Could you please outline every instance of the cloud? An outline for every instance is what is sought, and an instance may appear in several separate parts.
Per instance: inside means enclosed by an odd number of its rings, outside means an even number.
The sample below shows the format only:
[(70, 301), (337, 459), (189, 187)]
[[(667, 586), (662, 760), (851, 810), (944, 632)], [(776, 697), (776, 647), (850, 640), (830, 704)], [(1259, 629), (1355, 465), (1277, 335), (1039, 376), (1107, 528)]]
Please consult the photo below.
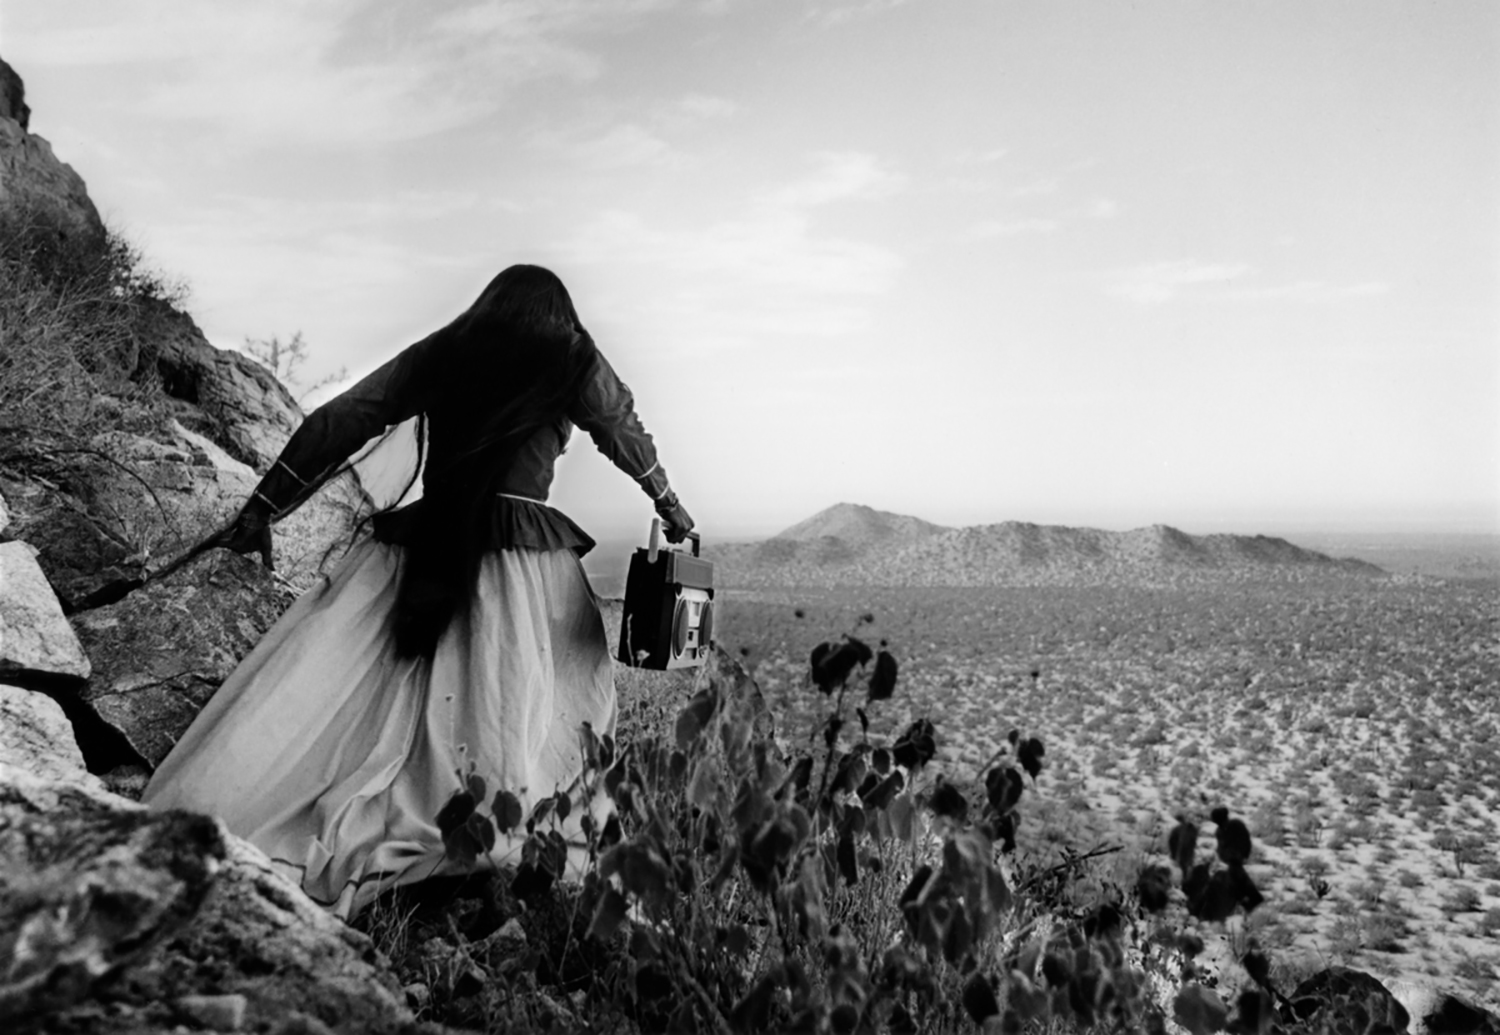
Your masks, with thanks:
[(218, 130), (225, 139), (250, 143), (288, 140), (327, 145), (374, 144), (412, 139), (470, 124), (495, 112), (519, 83), (545, 78), (587, 81), (601, 74), (603, 59), (583, 44), (589, 35), (610, 32), (672, 4), (674, 0), (513, 0), (412, 5), (375, 5), (346, 0), (262, 0), (240, 4), (183, 4), (157, 0), (116, 0), (88, 7), (88, 19), (71, 19), (69, 27), (28, 29), (28, 45), (38, 61), (53, 65), (149, 66), (151, 86), (129, 106), (147, 115), (197, 123)]
[(1060, 189), (1060, 184), (1055, 178), (1044, 177), (1009, 188), (1007, 192), (1010, 197), (1014, 199), (1051, 195), (1056, 194)]
[(769, 208), (801, 208), (822, 205), (840, 201), (881, 198), (899, 190), (905, 181), (901, 175), (886, 168), (872, 155), (855, 152), (826, 152), (818, 156), (819, 168), (809, 175), (770, 192), (762, 203)]
[(665, 140), (633, 122), (614, 127), (597, 137), (572, 144), (569, 148), (574, 158), (588, 169), (603, 169), (660, 164), (675, 158), (674, 150)]
[(739, 107), (733, 102), (724, 98), (706, 94), (692, 93), (661, 106), (661, 114), (665, 119), (674, 120), (679, 117), (695, 120), (724, 118), (734, 114)]
[(860, 1), (827, 5), (814, 5), (806, 14), (807, 19), (828, 27), (844, 24), (855, 19), (877, 14), (903, 6), (909, 0), (858, 0)]
[(739, 340), (759, 333), (837, 335), (869, 326), (867, 300), (890, 288), (905, 263), (892, 249), (866, 241), (816, 233), (811, 214), (823, 205), (878, 198), (900, 187), (901, 179), (868, 154), (821, 155), (816, 172), (749, 200), (742, 215), (701, 224), (662, 226), (632, 211), (605, 210), (583, 226), (564, 250), (568, 262), (645, 270), (662, 289), (650, 299), (633, 303), (639, 308), (666, 314), (674, 319), (711, 320), (721, 338)]
[(529, 141), (532, 146), (566, 155), (574, 165), (586, 169), (616, 169), (634, 166), (683, 165), (691, 162), (689, 154), (670, 143), (668, 138), (696, 130), (706, 121), (729, 118), (738, 109), (730, 100), (710, 95), (691, 93), (674, 99), (645, 105), (622, 103), (605, 106), (595, 105), (588, 116), (570, 125), (550, 126), (533, 134)]
[(1079, 213), (1082, 217), (1097, 219), (1112, 219), (1119, 213), (1119, 206), (1114, 200), (1100, 197), (1093, 199), (1085, 205)]
[(1192, 260), (1174, 260), (1140, 265), (1115, 271), (1107, 276), (1106, 293), (1143, 305), (1163, 304), (1191, 293), (1193, 297), (1213, 301), (1289, 300), (1314, 302), (1373, 296), (1388, 291), (1388, 284), (1372, 282), (1338, 285), (1319, 280), (1304, 280), (1279, 284), (1245, 283), (1259, 272), (1245, 263), (1205, 263)]
[(1112, 273), (1106, 288), (1109, 294), (1143, 305), (1164, 303), (1177, 297), (1185, 290), (1203, 285), (1224, 284), (1243, 276), (1250, 271), (1250, 266), (1240, 263), (1203, 263), (1191, 260), (1176, 260), (1141, 265)]
[(1364, 282), (1346, 285), (1337, 285), (1318, 280), (1302, 280), (1292, 283), (1252, 287), (1239, 287), (1223, 293), (1225, 298), (1245, 301), (1282, 299), (1315, 302), (1374, 296), (1386, 293), (1390, 286), (1382, 282)]
[(1031, 233), (1053, 233), (1061, 226), (1059, 220), (1046, 218), (1023, 218), (1013, 220), (991, 219), (983, 220), (970, 227), (969, 236), (978, 239), (986, 239), (1014, 236)]

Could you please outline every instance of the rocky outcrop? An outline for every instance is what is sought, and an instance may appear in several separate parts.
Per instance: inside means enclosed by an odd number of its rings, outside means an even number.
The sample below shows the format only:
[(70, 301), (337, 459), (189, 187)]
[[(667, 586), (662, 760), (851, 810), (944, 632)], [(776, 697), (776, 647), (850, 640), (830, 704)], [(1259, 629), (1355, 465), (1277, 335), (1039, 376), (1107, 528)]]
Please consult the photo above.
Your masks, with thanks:
[(294, 598), (294, 593), (256, 560), (217, 550), (187, 570), (160, 583), (150, 583), (118, 603), (73, 616), (84, 649), (97, 661), (92, 678), (78, 692), (82, 700), (109, 725), (122, 732), (133, 750), (151, 767), (158, 765), (216, 689)]
[(91, 666), (72, 628), (65, 618), (50, 585), (37, 562), (35, 549), (24, 542), (0, 543), (0, 678), (59, 677), (82, 680), (90, 676)]
[[(301, 589), (311, 585), (338, 554), (364, 496), (354, 479), (336, 482), (275, 528), (276, 576), (261, 572), (249, 561), (215, 550), (160, 584), (149, 576), (230, 521), (303, 417), (293, 398), (269, 371), (243, 355), (216, 349), (166, 294), (148, 294), (132, 302), (130, 331), (117, 347), (58, 358), (82, 380), (66, 424), (49, 425), (46, 410), (0, 432), (0, 538), (0, 586), (0, 680), (52, 695), (71, 720), (89, 766), (100, 773), (124, 764), (158, 762), (208, 696)], [(0, 215), (99, 229), (82, 181), (23, 126), (23, 86), (6, 65), (0, 73)], [(7, 326), (7, 347), (66, 350), (93, 325), (32, 340), (22, 327)], [(99, 590), (144, 581), (147, 586), (99, 612), (84, 610), (110, 598)], [(71, 615), (86, 641), (81, 646), (63, 615)], [(80, 256), (109, 259), (112, 245)]]
[[(13, 519), (9, 533), (32, 544), (50, 583), (70, 611), (102, 585), (147, 573), (229, 522), (260, 479), (256, 470), (231, 455), (215, 440), (172, 419), (151, 434), (117, 431), (100, 434), (83, 447), (66, 449), (53, 462), (33, 463), (27, 472), (0, 472), (0, 488), (12, 503)], [(348, 532), (362, 497), (357, 484), (340, 480), (276, 527), (277, 570), (297, 586), (308, 586), (324, 567), (329, 548)]]
[(0, 118), (10, 119), (16, 122), (22, 130), (26, 130), (29, 124), (30, 110), (24, 99), (24, 85), (19, 75), (4, 60), (0, 58)]
[[(142, 1035), (199, 1029), (312, 1035), (438, 1031), (414, 1022), (399, 986), (369, 939), (326, 913), (212, 816), (150, 811), (110, 791), (84, 767), (108, 773), (110, 786), (138, 787), (223, 679), (296, 595), (317, 578), (362, 499), (357, 483), (335, 486), (276, 529), (277, 573), (225, 551), (210, 551), (171, 577), (149, 579), (169, 559), (227, 523), (302, 418), (287, 390), (249, 358), (216, 350), (166, 298), (151, 296), (125, 345), (59, 358), (79, 378), (65, 427), (45, 405), (5, 429), (0, 441), (0, 1031)], [(75, 233), (104, 234), (80, 179), (28, 130), (20, 78), (0, 62), (0, 215), (49, 246)], [(7, 323), (5, 348), (70, 348), (77, 334), (34, 335)], [(145, 584), (109, 606), (79, 609), (104, 584), (133, 585), (145, 575)]]
[(102, 222), (81, 178), (71, 167), (57, 159), (48, 141), (28, 131), (30, 111), (24, 100), (24, 85), (16, 71), (0, 59), (0, 206), (26, 207), (35, 210), (45, 210), (58, 219), (60, 226), (79, 234), (103, 234)]
[(231, 836), (212, 818), (181, 812), (154, 813), (116, 796), (67, 782), (51, 781), (0, 763), (0, 1027), (9, 1032), (74, 1031), (108, 1035), (169, 1031), (181, 1024), (227, 1030), (396, 1033), (435, 1030), (414, 1023), (395, 980), (382, 965), (368, 939), (322, 911), (277, 873), (261, 852)]
[(262, 471), (270, 466), (302, 418), (302, 411), (283, 384), (268, 369), (241, 353), (213, 348), (187, 314), (176, 313), (166, 322), (155, 361), (164, 392), (174, 401), (178, 421), (219, 444), (232, 458)]

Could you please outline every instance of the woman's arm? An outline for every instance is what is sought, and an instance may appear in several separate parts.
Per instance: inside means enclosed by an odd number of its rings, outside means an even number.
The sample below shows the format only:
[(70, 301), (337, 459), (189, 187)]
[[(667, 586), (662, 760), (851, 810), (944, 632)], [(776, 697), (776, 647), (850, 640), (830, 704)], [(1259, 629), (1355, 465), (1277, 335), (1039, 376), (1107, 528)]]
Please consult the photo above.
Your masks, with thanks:
[(270, 525), (300, 506), (363, 445), (389, 427), (421, 412), (426, 404), (427, 373), (435, 335), (409, 347), (339, 395), (314, 410), (295, 431), (226, 534), (225, 546), (240, 553), (259, 552), (266, 567), (270, 568)]
[(602, 354), (597, 354), (595, 366), (577, 400), (567, 413), (570, 420), (587, 432), (603, 455), (618, 468), (635, 480), (652, 500), (656, 510), (665, 522), (668, 541), (679, 542), (693, 529), (693, 521), (672, 490), (665, 471), (659, 461), (653, 440), (635, 413), (633, 395)]

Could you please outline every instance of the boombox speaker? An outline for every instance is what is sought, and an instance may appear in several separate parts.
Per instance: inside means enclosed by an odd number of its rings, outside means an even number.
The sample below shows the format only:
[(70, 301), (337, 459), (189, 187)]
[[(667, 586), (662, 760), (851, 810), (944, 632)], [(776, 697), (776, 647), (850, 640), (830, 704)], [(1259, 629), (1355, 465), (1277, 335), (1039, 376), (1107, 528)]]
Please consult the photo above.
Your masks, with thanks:
[(660, 546), (661, 520), (653, 519), (648, 547), (636, 549), (631, 558), (627, 577), (618, 656), (620, 662), (632, 666), (664, 670), (699, 666), (706, 660), (712, 645), (713, 625), (713, 565), (699, 556), (700, 536), (689, 532), (693, 552)]

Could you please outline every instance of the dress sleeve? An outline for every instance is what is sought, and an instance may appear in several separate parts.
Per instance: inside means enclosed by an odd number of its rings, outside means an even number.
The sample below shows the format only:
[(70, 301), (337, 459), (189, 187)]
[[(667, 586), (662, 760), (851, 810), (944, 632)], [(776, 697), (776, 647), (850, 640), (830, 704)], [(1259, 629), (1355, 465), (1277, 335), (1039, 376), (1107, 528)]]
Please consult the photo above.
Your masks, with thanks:
[(578, 398), (567, 414), (570, 420), (588, 433), (602, 454), (619, 469), (634, 479), (653, 500), (661, 499), (670, 490), (667, 475), (659, 462), (653, 440), (635, 413), (633, 395), (602, 354), (598, 354), (595, 367)]
[(406, 349), (342, 393), (315, 409), (298, 427), (253, 494), (279, 518), (297, 508), (332, 473), (368, 441), (392, 425), (399, 423), (425, 410), (429, 385), (430, 358), (435, 335)]

